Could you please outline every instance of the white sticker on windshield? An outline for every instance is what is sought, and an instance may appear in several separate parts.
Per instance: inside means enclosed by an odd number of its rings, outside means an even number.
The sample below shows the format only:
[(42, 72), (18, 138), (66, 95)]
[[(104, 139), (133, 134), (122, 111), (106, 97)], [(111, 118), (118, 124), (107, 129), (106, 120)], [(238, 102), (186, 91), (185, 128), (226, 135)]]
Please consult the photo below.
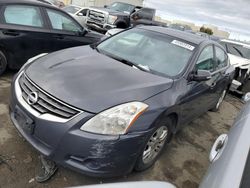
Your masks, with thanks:
[(195, 47), (186, 43), (176, 40), (173, 40), (171, 43), (176, 45), (182, 47), (191, 51), (193, 51)]

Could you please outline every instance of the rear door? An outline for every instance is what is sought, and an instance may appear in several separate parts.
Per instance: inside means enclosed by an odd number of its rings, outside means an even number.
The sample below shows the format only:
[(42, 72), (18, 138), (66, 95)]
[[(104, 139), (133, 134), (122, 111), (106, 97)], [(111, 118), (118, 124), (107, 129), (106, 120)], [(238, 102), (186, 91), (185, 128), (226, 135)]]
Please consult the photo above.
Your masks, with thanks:
[(229, 79), (230, 75), (226, 72), (229, 65), (228, 57), (226, 52), (220, 47), (219, 46), (215, 46), (215, 58), (216, 62), (215, 67), (215, 71), (214, 75), (216, 78), (216, 82), (214, 88), (214, 97), (213, 101), (217, 102), (223, 91), (228, 88), (229, 84)]
[(48, 29), (40, 8), (37, 6), (17, 4), (10, 4), (2, 7), (1, 11), (2, 15), (0, 27), (0, 31), (1, 45), (5, 50), (8, 54), (8, 65), (13, 68), (19, 68), (23, 64), (30, 58), (38, 54), (51, 51), (50, 47), (48, 44), (49, 38)]
[(46, 8), (47, 9), (44, 9), (46, 15), (51, 29), (51, 40), (53, 43), (53, 48), (54, 50), (58, 50), (71, 47), (83, 45), (87, 45), (92, 43), (95, 42), (92, 38), (87, 35), (81, 35), (84, 30), (84, 29), (80, 24), (66, 13), (63, 12), (58, 10)]

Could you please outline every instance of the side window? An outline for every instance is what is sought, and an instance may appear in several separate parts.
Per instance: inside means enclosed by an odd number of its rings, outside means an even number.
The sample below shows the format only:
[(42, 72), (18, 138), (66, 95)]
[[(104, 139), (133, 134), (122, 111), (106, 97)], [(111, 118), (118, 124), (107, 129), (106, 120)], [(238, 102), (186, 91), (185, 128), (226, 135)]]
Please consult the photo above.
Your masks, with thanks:
[(226, 43), (225, 43), (221, 41), (222, 42), (219, 42), (225, 49), (227, 52), (227, 47)]
[(211, 72), (215, 71), (214, 70), (214, 66), (213, 47), (211, 46), (207, 46), (209, 47), (205, 47), (201, 53), (198, 60), (196, 64), (196, 69), (199, 70), (207, 70)]
[(155, 14), (155, 11), (152, 9), (146, 8), (142, 8), (136, 12), (135, 13), (131, 15), (134, 20), (143, 19), (147, 19), (152, 20)]
[(224, 51), (220, 48), (219, 47), (215, 47), (216, 55), (216, 60), (217, 64), (216, 65), (216, 70), (220, 69), (227, 66), (227, 56)]
[(24, 5), (7, 5), (4, 11), (4, 18), (6, 23), (9, 24), (14, 24), (26, 26), (39, 27), (43, 27), (43, 23), (42, 18), (40, 11), (41, 10), (37, 7), (30, 6)]
[(87, 16), (88, 10), (89, 9), (84, 9), (79, 13), (82, 13), (82, 16)]
[(65, 15), (64, 15), (58, 11), (47, 9), (47, 12), (53, 29), (61, 30), (70, 31), (74, 32), (81, 31), (80, 25), (79, 27), (76, 23), (76, 22), (69, 17)]
[(243, 57), (243, 55), (239, 49), (238, 50), (238, 46), (231, 44), (227, 44), (228, 48), (228, 53), (241, 57)]

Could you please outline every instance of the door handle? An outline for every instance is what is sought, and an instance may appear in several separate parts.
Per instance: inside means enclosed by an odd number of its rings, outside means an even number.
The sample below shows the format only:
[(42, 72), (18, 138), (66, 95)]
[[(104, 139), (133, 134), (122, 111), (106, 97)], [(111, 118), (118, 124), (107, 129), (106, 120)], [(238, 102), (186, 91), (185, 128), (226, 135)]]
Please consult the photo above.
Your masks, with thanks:
[(228, 139), (228, 138), (227, 134), (223, 134), (219, 136), (212, 147), (209, 157), (210, 162), (213, 162), (217, 160), (221, 155), (227, 143)]
[(54, 35), (53, 37), (60, 40), (64, 39), (64, 36), (62, 35)]
[(1, 32), (5, 35), (13, 36), (17, 36), (20, 35), (17, 31), (11, 30), (5, 30)]
[(213, 88), (216, 86), (216, 82), (213, 82), (210, 87)]

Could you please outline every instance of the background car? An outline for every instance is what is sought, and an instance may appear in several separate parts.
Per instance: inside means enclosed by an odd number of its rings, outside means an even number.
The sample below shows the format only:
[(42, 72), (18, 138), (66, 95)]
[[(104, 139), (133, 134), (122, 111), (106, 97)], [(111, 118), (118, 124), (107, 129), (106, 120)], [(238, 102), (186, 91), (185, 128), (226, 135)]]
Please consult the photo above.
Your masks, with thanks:
[(54, 5), (59, 8), (63, 8), (65, 5), (63, 1), (55, 0), (46, 0), (48, 1)]
[(71, 47), (90, 44), (99, 41), (103, 35), (85, 29), (74, 19), (62, 10), (50, 5), (36, 1), (1, 0), (0, 3), (1, 8), (0, 12), (3, 18), (0, 21), (0, 75), (5, 71), (7, 67), (14, 69), (18, 69), (30, 58), (42, 53), (47, 53)]
[(225, 39), (221, 39), (223, 40), (220, 40), (221, 45), (223, 45), (227, 52), (230, 59), (231, 64), (235, 67), (236, 71), (235, 72), (235, 81), (236, 79), (239, 83), (240, 81), (241, 86), (239, 89), (248, 81), (250, 73), (250, 45), (241, 42)]
[(63, 2), (62, 1), (54, 0), (35, 0), (33, 1), (37, 1), (49, 4), (55, 6), (59, 8), (63, 8), (65, 6)]
[(103, 7), (92, 7), (90, 8), (87, 20), (87, 26), (92, 29), (94, 29), (100, 32), (104, 32), (104, 33), (108, 30), (114, 28), (126, 28), (130, 27), (130, 18), (131, 14), (141, 9), (142, 7), (131, 4), (120, 2), (115, 2), (111, 4), (107, 6), (107, 5)]
[(37, 57), (26, 63), (13, 80), (10, 107), (10, 116), (13, 123), (18, 130), (28, 142), (47, 158), (61, 165), (91, 176), (120, 176), (129, 173), (133, 170), (142, 171), (152, 166), (158, 158), (173, 135), (183, 126), (209, 110), (217, 111), (221, 104), (231, 83), (234, 70), (229, 63), (227, 54), (221, 45), (208, 39), (185, 32), (160, 27), (140, 26), (120, 33), (94, 45), (77, 47)]
[(118, 33), (124, 30), (125, 29), (118, 28), (114, 28), (116, 29), (111, 29), (106, 32), (105, 35), (107, 37), (109, 37)]
[(89, 10), (90, 9), (86, 7), (82, 7), (74, 5), (69, 5), (65, 7), (64, 6), (63, 10), (68, 13), (72, 16), (84, 27), (86, 26), (88, 12)]
[[(236, 119), (234, 124), (228, 134), (224, 134), (218, 137), (213, 146), (211, 150), (210, 157), (210, 161), (211, 163), (208, 170), (201, 183), (199, 188), (224, 188), (235, 187), (246, 188), (250, 188), (249, 172), (250, 174), (250, 154), (249, 150), (250, 144), (250, 139), (249, 135), (250, 131), (250, 102), (247, 102)], [(250, 99), (248, 94), (247, 100)]]

